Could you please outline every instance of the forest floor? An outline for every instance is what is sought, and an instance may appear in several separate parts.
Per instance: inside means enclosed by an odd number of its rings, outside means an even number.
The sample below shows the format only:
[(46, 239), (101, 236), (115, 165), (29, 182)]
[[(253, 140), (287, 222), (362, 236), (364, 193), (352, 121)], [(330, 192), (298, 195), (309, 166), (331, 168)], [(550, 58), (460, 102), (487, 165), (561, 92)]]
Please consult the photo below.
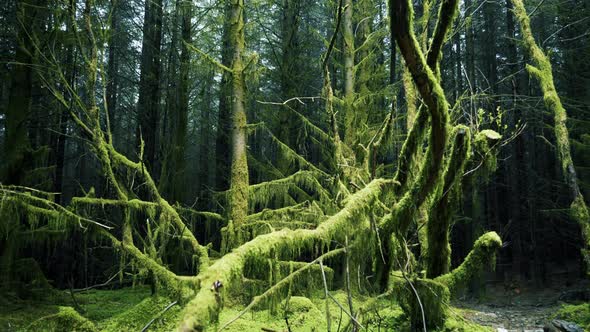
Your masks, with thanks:
[[(0, 299), (0, 331), (82, 331), (86, 332), (105, 331), (139, 331), (152, 321), (149, 331), (173, 331), (182, 317), (182, 309), (174, 304), (168, 311), (162, 311), (174, 301), (162, 296), (151, 296), (149, 287), (139, 286), (114, 290), (92, 290), (76, 294), (74, 302), (68, 291), (51, 291), (33, 301), (12, 301), (5, 297)], [(444, 328), (438, 331), (450, 332), (499, 331), (542, 331), (543, 324), (554, 317), (574, 322), (590, 331), (590, 303), (566, 304), (559, 300), (564, 294), (564, 289), (521, 290), (507, 294), (502, 290), (492, 288), (479, 300), (459, 300), (449, 308), (449, 318)], [(269, 331), (327, 331), (325, 301), (320, 293), (310, 293), (307, 297), (291, 296), (288, 310), (283, 309), (285, 301), (278, 300), (273, 311), (266, 309), (250, 311), (239, 318), (224, 331), (230, 332)], [(400, 307), (389, 300), (379, 300), (377, 311), (363, 319), (367, 331), (403, 331), (407, 329), (407, 321)], [(245, 307), (242, 301), (238, 298), (228, 301), (220, 316), (220, 326), (237, 317)], [(339, 327), (342, 332), (349, 321), (332, 301), (330, 307), (333, 332)], [(346, 306), (347, 293), (335, 289), (332, 293), (336, 300)], [(361, 308), (370, 298), (358, 295), (353, 298), (355, 308)]]
[(587, 330), (590, 328), (590, 303), (586, 301), (590, 290), (588, 281), (581, 281), (572, 285), (565, 282), (555, 282), (553, 287), (538, 288), (518, 287), (488, 287), (487, 293), (478, 300), (472, 299), (459, 301), (454, 304), (463, 310), (463, 316), (467, 319), (480, 325), (492, 327), (497, 331), (512, 331), (516, 332), (529, 331), (542, 332), (546, 323), (555, 318), (572, 321), (577, 323)]

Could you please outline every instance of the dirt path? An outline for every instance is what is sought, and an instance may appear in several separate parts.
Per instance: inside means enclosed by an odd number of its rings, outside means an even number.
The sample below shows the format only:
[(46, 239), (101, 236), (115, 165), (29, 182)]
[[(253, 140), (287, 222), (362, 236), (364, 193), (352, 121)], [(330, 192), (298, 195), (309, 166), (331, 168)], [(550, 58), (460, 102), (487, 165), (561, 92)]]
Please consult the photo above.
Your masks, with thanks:
[(468, 300), (459, 301), (456, 306), (466, 309), (464, 317), (478, 324), (492, 327), (501, 332), (543, 332), (543, 326), (552, 319), (554, 315), (560, 308), (562, 304), (563, 294), (574, 289), (588, 289), (588, 282), (585, 281), (574, 286), (567, 287), (562, 283), (555, 286), (542, 289), (515, 288), (511, 289), (489, 287), (485, 299), (480, 301)]
[(498, 331), (539, 332), (543, 332), (543, 326), (559, 308), (559, 305), (543, 306), (515, 305), (500, 306), (492, 305), (475, 305), (462, 306), (469, 309), (465, 314), (466, 318), (478, 324), (495, 328)]

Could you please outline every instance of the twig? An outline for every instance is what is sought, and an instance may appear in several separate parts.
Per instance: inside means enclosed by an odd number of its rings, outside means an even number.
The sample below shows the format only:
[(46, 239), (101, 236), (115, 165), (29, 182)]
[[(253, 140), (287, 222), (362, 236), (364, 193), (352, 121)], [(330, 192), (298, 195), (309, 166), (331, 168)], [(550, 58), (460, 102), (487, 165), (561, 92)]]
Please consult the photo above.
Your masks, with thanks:
[[(348, 236), (346, 236), (345, 239), (345, 255), (346, 253), (345, 262), (346, 278), (347, 296), (350, 313), (351, 319), (354, 315), (352, 298), (351, 289), (350, 274), (349, 265), (349, 261), (348, 240)], [(357, 331), (357, 325), (353, 325), (353, 332)], [(353, 319), (355, 322), (357, 321)]]
[(159, 318), (166, 312), (171, 308), (179, 302), (177, 301), (175, 301), (171, 303), (166, 307), (159, 313), (146, 324), (141, 331), (142, 332), (143, 332), (147, 331), (150, 326)]
[(234, 73), (232, 69), (224, 65), (205, 52), (201, 50), (193, 45), (185, 41), (184, 44), (190, 49), (198, 53), (211, 63), (218, 67), (219, 68), (223, 71), (226, 71), (230, 73)]
[[(422, 302), (417, 291), (412, 283), (407, 277), (405, 271), (408, 266), (410, 261), (409, 252), (410, 251), (406, 250), (407, 260), (405, 269), (404, 267), (403, 269), (399, 263), (402, 276), (404, 279), (410, 286), (413, 292), (417, 299), (421, 312), (423, 324), (423, 328), (424, 332), (427, 332), (425, 314)], [(408, 246), (407, 245), (404, 239), (404, 245)]]
[(335, 43), (336, 37), (338, 33), (341, 21), (343, 9), (342, 5), (344, 1), (340, 0), (338, 5), (337, 20), (335, 30), (323, 60), (322, 67), (323, 68), (327, 68), (328, 61), (333, 48)]
[(120, 274), (118, 272), (111, 277), (105, 282), (104, 283), (91, 286), (79, 289), (71, 289), (70, 292), (73, 293), (77, 293), (87, 291), (96, 288), (103, 287), (107, 285)]
[(327, 327), (327, 331), (330, 332), (331, 328), (331, 323), (329, 305), (328, 297), (329, 297), (327, 284), (323, 263), (321, 259), (319, 262), (323, 281), (325, 294), (326, 300), (325, 307), (326, 305), (326, 311)]
[(348, 312), (329, 292), (328, 295), (333, 301), (333, 302), (339, 306), (342, 312), (346, 313), (353, 322), (362, 329), (365, 329), (360, 322)]

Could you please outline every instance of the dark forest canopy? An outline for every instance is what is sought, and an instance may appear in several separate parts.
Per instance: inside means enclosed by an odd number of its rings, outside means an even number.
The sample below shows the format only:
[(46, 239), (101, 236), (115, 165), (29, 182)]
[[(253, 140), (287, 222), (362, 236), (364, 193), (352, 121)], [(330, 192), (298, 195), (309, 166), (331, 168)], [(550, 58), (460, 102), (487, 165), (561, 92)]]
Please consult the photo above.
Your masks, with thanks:
[[(484, 303), (494, 297), (535, 298), (536, 291), (552, 288), (589, 301), (590, 230), (590, 4), (584, 0), (492, 0), (251, 0), (5, 0), (0, 3), (0, 304), (0, 330), (106, 330), (254, 331), (345, 330), (487, 331), (470, 320), (462, 300), (475, 297)], [(563, 307), (557, 315), (590, 329), (590, 306)], [(262, 319), (253, 312), (269, 311)]]

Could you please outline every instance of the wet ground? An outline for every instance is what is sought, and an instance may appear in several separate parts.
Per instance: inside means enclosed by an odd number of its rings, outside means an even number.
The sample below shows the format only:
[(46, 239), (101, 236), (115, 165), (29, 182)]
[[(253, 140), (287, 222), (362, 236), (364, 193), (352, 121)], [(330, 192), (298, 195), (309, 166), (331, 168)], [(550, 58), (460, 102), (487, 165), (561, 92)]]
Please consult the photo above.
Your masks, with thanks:
[(511, 331), (542, 332), (545, 324), (552, 319), (555, 314), (563, 304), (565, 299), (572, 293), (589, 290), (588, 282), (580, 282), (574, 285), (556, 284), (556, 286), (543, 289), (535, 288), (503, 287), (489, 287), (487, 294), (483, 296), (481, 300), (459, 300), (455, 305), (466, 310), (464, 317), (478, 324), (492, 327), (498, 332)]

